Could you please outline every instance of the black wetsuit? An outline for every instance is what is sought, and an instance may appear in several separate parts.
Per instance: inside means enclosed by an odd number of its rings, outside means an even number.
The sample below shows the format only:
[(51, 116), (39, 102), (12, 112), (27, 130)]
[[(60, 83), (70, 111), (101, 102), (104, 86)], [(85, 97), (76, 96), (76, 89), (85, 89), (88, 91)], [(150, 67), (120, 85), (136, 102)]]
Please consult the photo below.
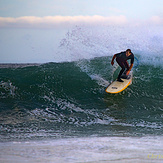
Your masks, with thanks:
[(131, 59), (131, 64), (135, 63), (134, 62), (134, 55), (132, 52), (131, 55), (127, 57), (126, 54), (126, 50), (125, 52), (117, 53), (116, 56), (116, 60), (120, 67), (122, 68), (118, 76), (118, 78), (119, 80), (121, 76), (125, 70), (126, 68), (128, 72), (129, 69), (129, 65), (127, 61), (129, 59)]

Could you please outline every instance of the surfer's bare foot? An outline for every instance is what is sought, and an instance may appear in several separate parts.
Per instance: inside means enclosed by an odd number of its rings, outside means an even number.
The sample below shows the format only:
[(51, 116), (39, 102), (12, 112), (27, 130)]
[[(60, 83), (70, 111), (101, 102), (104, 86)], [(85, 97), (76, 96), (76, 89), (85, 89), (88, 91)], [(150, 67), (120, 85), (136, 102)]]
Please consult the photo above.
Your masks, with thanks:
[(116, 80), (119, 82), (125, 82), (119, 78), (119, 79)]

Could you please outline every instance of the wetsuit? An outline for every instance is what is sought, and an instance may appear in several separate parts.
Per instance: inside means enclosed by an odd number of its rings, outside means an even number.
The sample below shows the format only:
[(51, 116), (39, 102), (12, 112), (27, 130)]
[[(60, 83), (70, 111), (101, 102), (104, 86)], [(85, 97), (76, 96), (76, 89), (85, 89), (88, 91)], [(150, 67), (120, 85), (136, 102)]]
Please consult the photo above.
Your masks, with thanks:
[(118, 78), (119, 80), (121, 76), (125, 70), (126, 68), (128, 72), (129, 69), (129, 65), (127, 61), (129, 59), (131, 59), (131, 64), (135, 63), (134, 62), (134, 55), (132, 52), (131, 55), (127, 57), (126, 54), (126, 50), (125, 52), (117, 53), (116, 56), (116, 60), (120, 67), (122, 68), (118, 76)]

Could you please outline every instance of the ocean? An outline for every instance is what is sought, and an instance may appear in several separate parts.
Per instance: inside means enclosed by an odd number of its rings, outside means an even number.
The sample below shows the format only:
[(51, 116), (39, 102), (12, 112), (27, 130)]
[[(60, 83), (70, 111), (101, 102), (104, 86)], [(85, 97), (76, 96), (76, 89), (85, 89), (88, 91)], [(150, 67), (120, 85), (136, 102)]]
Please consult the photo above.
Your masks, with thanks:
[[(113, 66), (110, 64), (113, 54), (103, 55), (102, 51), (98, 57), (96, 49), (101, 49), (98, 47), (94, 48), (98, 37), (104, 39), (105, 38), (97, 33), (97, 38), (93, 38), (89, 37), (89, 39), (95, 40), (93, 45), (86, 44), (86, 48), (81, 47), (85, 56), (75, 55), (77, 49), (72, 49), (72, 42), (81, 43), (82, 38), (78, 36), (79, 39), (74, 39), (74, 35), (70, 38), (69, 34), (61, 42), (60, 50), (65, 45), (69, 51), (75, 52), (70, 57), (65, 47), (66, 61), (53, 62), (37, 64), (0, 64), (0, 162), (53, 162), (57, 163), (68, 162), (117, 162), (121, 163), (132, 162), (163, 162), (163, 119), (163, 83), (162, 85), (163, 73), (161, 47), (157, 44), (157, 50), (152, 51), (148, 48), (141, 52), (139, 45), (137, 51), (134, 53), (136, 58), (134, 64), (132, 85), (120, 93), (116, 94), (109, 94), (105, 92), (106, 87), (116, 78), (120, 69), (117, 63)], [(86, 39), (82, 44), (88, 43), (90, 40)], [(155, 37), (151, 37), (155, 40), (160, 41)], [(154, 43), (150, 46), (156, 46)]]

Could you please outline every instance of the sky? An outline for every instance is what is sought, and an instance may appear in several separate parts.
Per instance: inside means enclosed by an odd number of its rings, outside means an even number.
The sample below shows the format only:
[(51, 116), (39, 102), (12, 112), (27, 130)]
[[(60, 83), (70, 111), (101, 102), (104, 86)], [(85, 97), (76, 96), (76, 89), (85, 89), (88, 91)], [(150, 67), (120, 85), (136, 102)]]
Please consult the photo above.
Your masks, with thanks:
[(33, 16), (41, 17), (48, 16), (91, 16), (95, 15), (106, 16), (112, 16), (123, 15), (127, 17), (128, 18), (136, 18), (145, 19), (154, 16), (160, 16), (163, 14), (162, 11), (163, 1), (161, 0), (25, 0), (0, 0), (0, 16), (3, 17), (12, 17)]
[[(112, 24), (117, 25), (129, 23), (140, 23), (144, 22), (151, 23), (158, 25), (163, 24), (163, 0), (0, 0), (0, 33), (1, 37), (0, 40), (1, 44), (0, 61), (1, 63), (6, 62), (46, 62), (54, 60), (53, 54), (57, 45), (56, 37), (58, 41), (62, 38), (65, 33), (66, 26), (68, 30), (71, 26), (81, 24), (79, 23), (93, 25), (100, 24)], [(41, 45), (48, 42), (48, 47)], [(47, 50), (50, 55), (43, 55)], [(40, 48), (38, 51), (38, 46)]]

